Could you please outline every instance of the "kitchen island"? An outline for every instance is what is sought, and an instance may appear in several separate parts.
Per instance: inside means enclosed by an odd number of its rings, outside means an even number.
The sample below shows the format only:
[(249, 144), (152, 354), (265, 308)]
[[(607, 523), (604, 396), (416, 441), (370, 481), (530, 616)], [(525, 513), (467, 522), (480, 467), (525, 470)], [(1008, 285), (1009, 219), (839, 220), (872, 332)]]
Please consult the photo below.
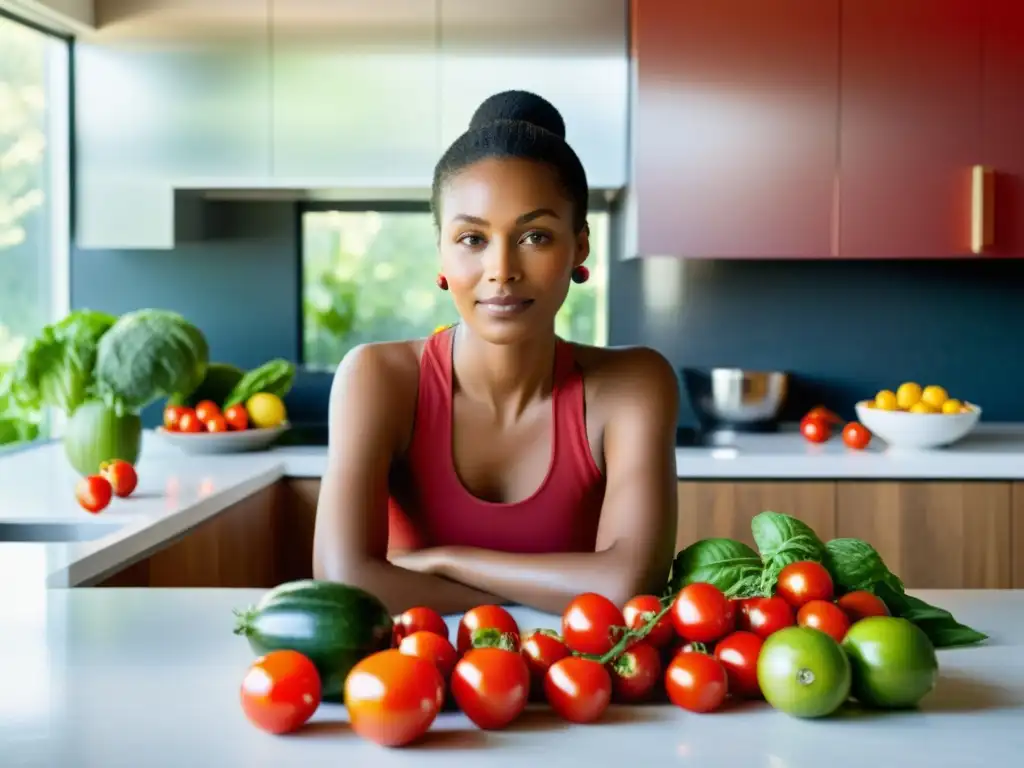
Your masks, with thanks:
[[(249, 725), (239, 706), (239, 684), (253, 656), (245, 640), (232, 634), (232, 610), (258, 600), (262, 590), (57, 589), (25, 593), (0, 600), (0, 762), (5, 768), (101, 766), (108, 768), (303, 766), (470, 766), (485, 760), (496, 766), (698, 765), (702, 768), (846, 768), (1015, 766), (1024, 742), (1024, 591), (918, 592), (922, 598), (952, 611), (958, 618), (990, 634), (984, 646), (939, 651), (940, 681), (916, 711), (878, 713), (850, 708), (829, 719), (798, 721), (759, 702), (730, 706), (714, 714), (695, 715), (669, 705), (612, 706), (600, 722), (588, 725), (565, 724), (543, 706), (534, 706), (505, 732), (481, 732), (458, 712), (443, 712), (421, 744), (390, 750), (362, 740), (348, 728), (343, 706), (324, 703), (303, 731), (284, 737), (270, 736)], [(512, 611), (522, 628), (558, 626), (557, 618), (515, 607)], [(454, 630), (459, 616), (450, 616), (447, 624)]]

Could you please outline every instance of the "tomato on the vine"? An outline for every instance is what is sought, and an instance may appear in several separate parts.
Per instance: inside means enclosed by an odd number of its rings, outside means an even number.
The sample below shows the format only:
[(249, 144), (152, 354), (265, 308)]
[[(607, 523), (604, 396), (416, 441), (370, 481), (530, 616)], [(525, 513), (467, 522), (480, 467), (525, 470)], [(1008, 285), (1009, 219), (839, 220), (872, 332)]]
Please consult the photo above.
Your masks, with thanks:
[(809, 416), (805, 416), (800, 423), (800, 429), (801, 433), (806, 440), (815, 443), (822, 443), (828, 440), (831, 435), (831, 427), (826, 421), (820, 418)]
[(870, 592), (861, 590), (850, 592), (837, 599), (836, 603), (847, 615), (852, 623), (871, 616), (887, 616), (891, 614), (882, 600)]
[(657, 649), (649, 643), (642, 641), (631, 646), (610, 664), (610, 668), (613, 690), (613, 699), (623, 703), (632, 703), (644, 701), (650, 698), (661, 678), (662, 670), (661, 658)]
[(449, 629), (441, 614), (429, 607), (416, 606), (408, 609), (396, 617), (394, 623), (394, 637), (396, 647), (407, 636), (420, 631), (432, 632), (448, 639), (449, 635)]
[(518, 652), (494, 648), (474, 648), (467, 651), (457, 663), (452, 674), (450, 686), (455, 702), (471, 721), (481, 728), (491, 730), (504, 728), (519, 716), (525, 708), (528, 701), (530, 686), (530, 674), (526, 662)]
[(728, 691), (728, 680), (725, 667), (713, 656), (698, 652), (682, 652), (675, 656), (667, 667), (665, 675), (665, 686), (668, 697), (673, 704), (689, 711), (702, 713), (713, 711), (722, 705)]
[(444, 637), (432, 631), (420, 630), (404, 636), (398, 647), (399, 651), (404, 654), (424, 659), (435, 664), (445, 681), (449, 680), (453, 669), (458, 660), (458, 654), (450, 642)]
[(112, 498), (113, 490), (109, 481), (101, 475), (97, 474), (81, 478), (75, 486), (75, 496), (80, 506), (87, 511), (94, 514), (98, 513), (108, 506)]
[(110, 484), (114, 494), (122, 498), (130, 496), (137, 486), (138, 480), (137, 472), (132, 464), (119, 458), (109, 461), (105, 461), (100, 465), (99, 472)]
[(495, 630), (500, 634), (510, 636), (510, 640), (518, 647), (520, 640), (520, 631), (517, 623), (510, 613), (503, 607), (496, 605), (481, 605), (471, 609), (464, 614), (458, 626), (456, 647), (460, 654), (469, 650), (473, 645), (473, 633), (479, 630), (488, 629)]
[(851, 624), (849, 617), (839, 606), (826, 600), (812, 600), (801, 607), (797, 614), (797, 625), (804, 627), (810, 627), (826, 633), (838, 642), (842, 641)]
[(545, 694), (548, 702), (556, 713), (566, 720), (576, 723), (588, 723), (597, 720), (605, 711), (610, 703), (612, 692), (611, 676), (605, 667), (596, 661), (576, 656), (568, 656), (552, 665), (545, 678)]
[(757, 662), (763, 642), (762, 638), (750, 631), (737, 631), (727, 636), (716, 644), (714, 655), (726, 670), (728, 681), (728, 692), (735, 697), (756, 698), (761, 695), (757, 677)]
[(783, 598), (777, 597), (758, 598), (753, 601), (747, 610), (747, 614), (750, 631), (762, 638), (766, 638), (777, 631), (795, 624), (795, 616), (792, 608)]
[(845, 445), (856, 450), (863, 450), (869, 445), (872, 437), (870, 431), (863, 425), (858, 422), (850, 422), (842, 429), (842, 439)]
[(720, 589), (709, 583), (696, 582), (687, 585), (678, 593), (669, 614), (677, 634), (686, 640), (695, 642), (710, 643), (720, 639), (733, 630), (735, 623), (735, 606)]
[(260, 729), (273, 734), (282, 734), (295, 731), (307, 722), (321, 703), (321, 680), (315, 666), (306, 656), (296, 651), (283, 649), (269, 652), (255, 660), (250, 666), (241, 684), (240, 697), (243, 712), (249, 721)]
[[(627, 602), (623, 609), (624, 624), (631, 630), (638, 630), (644, 626), (665, 607), (657, 596), (647, 594), (635, 596)], [(675, 635), (670, 614), (666, 613), (651, 629), (642, 640), (657, 648), (663, 648), (668, 645)]]
[(624, 614), (612, 601), (600, 594), (591, 592), (578, 595), (567, 606), (562, 617), (562, 635), (566, 644), (570, 649), (582, 653), (600, 655), (607, 653), (619, 641), (625, 622)]
[(372, 653), (356, 664), (346, 678), (344, 686), (344, 701), (353, 731), (358, 735), (383, 746), (403, 746), (421, 737), (430, 727), (444, 703), (444, 680), (434, 664), (421, 658), (404, 654), (396, 648)]
[(521, 647), (521, 653), (531, 673), (531, 693), (536, 696), (542, 693), (544, 680), (548, 670), (554, 663), (570, 655), (570, 650), (558, 636), (546, 630), (534, 630), (523, 637)]
[(833, 581), (827, 569), (819, 563), (812, 561), (799, 561), (786, 565), (779, 574), (775, 594), (783, 599), (796, 610), (811, 600), (831, 600), (834, 593)]

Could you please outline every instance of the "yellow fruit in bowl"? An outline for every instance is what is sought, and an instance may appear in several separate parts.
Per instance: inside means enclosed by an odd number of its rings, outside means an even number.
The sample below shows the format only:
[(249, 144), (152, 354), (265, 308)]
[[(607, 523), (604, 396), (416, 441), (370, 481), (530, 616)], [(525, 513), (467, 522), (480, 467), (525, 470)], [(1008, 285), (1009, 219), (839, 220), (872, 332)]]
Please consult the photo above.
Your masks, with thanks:
[(874, 406), (881, 410), (893, 411), (898, 409), (897, 398), (896, 394), (889, 390), (882, 390), (875, 395)]
[(941, 403), (940, 409), (943, 414), (957, 414), (970, 411), (958, 400), (956, 399), (948, 399)]
[(247, 401), (245, 405), (251, 424), (258, 428), (269, 428), (277, 426), (285, 421), (286, 415), (285, 406), (279, 397), (270, 393), (261, 392), (253, 395)]
[(901, 384), (897, 390), (896, 395), (897, 404), (900, 409), (909, 409), (921, 400), (922, 394), (922, 389), (919, 384), (912, 382), (906, 382)]
[(919, 414), (933, 414), (938, 413), (938, 409), (928, 403), (922, 401), (918, 401), (909, 407), (909, 412)]
[(943, 387), (936, 385), (930, 385), (925, 387), (920, 397), (920, 400), (927, 403), (937, 409), (941, 409), (943, 405), (949, 398), (947, 391)]

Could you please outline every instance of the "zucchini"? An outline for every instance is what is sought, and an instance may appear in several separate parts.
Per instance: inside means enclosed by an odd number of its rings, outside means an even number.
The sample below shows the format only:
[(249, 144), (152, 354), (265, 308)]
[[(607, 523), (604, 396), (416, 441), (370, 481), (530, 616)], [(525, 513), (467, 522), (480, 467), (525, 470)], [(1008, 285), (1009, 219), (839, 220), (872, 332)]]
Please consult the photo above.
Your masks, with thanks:
[(357, 587), (340, 583), (311, 579), (305, 579), (284, 583), (267, 592), (257, 604), (235, 611), (236, 621), (234, 633), (245, 637), (254, 653), (259, 656), (274, 650), (289, 649), (302, 653), (312, 661), (320, 674), (323, 700), (338, 702), (342, 700), (344, 681), (353, 666), (367, 656), (392, 646), (393, 619), (382, 602), (375, 596)]

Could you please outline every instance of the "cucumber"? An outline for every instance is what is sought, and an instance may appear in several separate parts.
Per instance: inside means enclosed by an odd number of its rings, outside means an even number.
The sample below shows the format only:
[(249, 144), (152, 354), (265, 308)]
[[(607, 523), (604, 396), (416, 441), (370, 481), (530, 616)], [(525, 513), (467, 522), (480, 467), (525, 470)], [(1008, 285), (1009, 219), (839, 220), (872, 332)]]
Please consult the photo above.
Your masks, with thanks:
[(345, 679), (354, 665), (374, 652), (390, 648), (394, 621), (383, 603), (373, 595), (357, 587), (340, 583), (311, 579), (304, 579), (285, 583), (267, 592), (258, 603), (243, 610), (236, 610), (235, 634), (245, 636), (254, 654), (262, 655), (274, 650), (291, 649), (306, 655), (316, 667), (321, 677), (322, 698), (327, 701), (341, 701)]

